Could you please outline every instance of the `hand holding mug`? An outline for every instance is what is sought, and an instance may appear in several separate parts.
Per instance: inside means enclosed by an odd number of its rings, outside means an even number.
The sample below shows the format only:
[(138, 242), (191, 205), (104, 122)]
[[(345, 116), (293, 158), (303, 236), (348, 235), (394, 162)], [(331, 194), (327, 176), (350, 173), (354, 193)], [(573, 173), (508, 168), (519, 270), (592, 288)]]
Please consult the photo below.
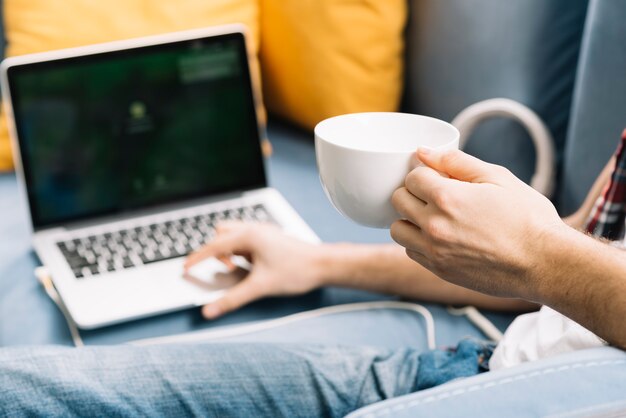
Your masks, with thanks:
[(405, 248), (408, 256), (440, 277), (453, 283), (492, 295), (537, 300), (542, 279), (541, 272), (534, 267), (541, 254), (541, 244), (550, 240), (553, 233), (566, 226), (549, 200), (517, 178), (506, 168), (484, 162), (458, 150), (442, 151), (421, 149), (417, 156), (426, 165), (415, 168), (407, 175), (404, 187), (399, 188), (392, 196), (393, 205), (403, 219), (395, 222), (390, 229), (393, 239)]

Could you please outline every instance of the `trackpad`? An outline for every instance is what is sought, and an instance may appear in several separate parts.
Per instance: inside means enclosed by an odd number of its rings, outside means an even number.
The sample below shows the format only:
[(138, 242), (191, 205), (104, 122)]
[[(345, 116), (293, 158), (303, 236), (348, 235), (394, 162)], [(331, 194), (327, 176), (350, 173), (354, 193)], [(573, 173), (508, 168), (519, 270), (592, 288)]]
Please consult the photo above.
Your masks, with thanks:
[(236, 263), (232, 270), (228, 268), (225, 264), (215, 258), (208, 258), (190, 268), (188, 272), (182, 276), (190, 282), (205, 289), (218, 290), (231, 287), (240, 281), (248, 274), (249, 270), (245, 264), (241, 267), (243, 263)]

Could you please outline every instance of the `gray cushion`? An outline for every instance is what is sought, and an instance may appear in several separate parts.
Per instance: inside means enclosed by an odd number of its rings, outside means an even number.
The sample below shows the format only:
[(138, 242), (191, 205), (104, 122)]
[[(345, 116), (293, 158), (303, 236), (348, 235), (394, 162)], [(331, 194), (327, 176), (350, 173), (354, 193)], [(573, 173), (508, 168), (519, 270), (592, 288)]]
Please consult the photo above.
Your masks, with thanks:
[(564, 173), (559, 201), (563, 213), (573, 212), (584, 199), (595, 178), (606, 163), (617, 146), (621, 132), (626, 126), (626, 7), (623, 1), (592, 0), (589, 9), (579, 67), (564, 164)]
[(6, 42), (5, 34), (4, 29), (4, 5), (2, 0), (0, 0), (0, 59), (4, 58)]
[[(557, 143), (557, 159), (563, 149), (580, 42), (588, 0), (445, 0), (411, 0), (411, 14), (407, 35), (407, 78), (405, 110), (450, 120), (465, 107), (480, 100), (496, 97), (505, 97), (517, 100), (535, 110), (547, 124)], [(525, 132), (513, 122), (501, 120), (486, 123), (476, 131), (467, 146), (468, 151), (484, 159), (505, 165), (526, 181), (530, 179), (534, 165), (534, 150)]]
[(0, 60), (4, 59), (5, 55), (6, 39), (4, 29), (5, 25), (4, 24), (4, 1), (0, 0)]
[(454, 418), (467, 416), (484, 418), (495, 417), (579, 417), (625, 417), (626, 405), (623, 394), (626, 388), (626, 352), (610, 347), (602, 347), (593, 349), (582, 350), (524, 363), (518, 366), (456, 380), (437, 387), (373, 404), (351, 414), (346, 418), (406, 418), (421, 417)]

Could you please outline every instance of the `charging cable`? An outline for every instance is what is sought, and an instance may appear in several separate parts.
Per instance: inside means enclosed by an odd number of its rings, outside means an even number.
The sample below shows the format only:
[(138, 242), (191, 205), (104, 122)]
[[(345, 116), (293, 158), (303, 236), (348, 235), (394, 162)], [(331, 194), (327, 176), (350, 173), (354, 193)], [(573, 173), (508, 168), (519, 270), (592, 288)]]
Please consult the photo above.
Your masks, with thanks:
[(346, 304), (326, 307), (252, 324), (241, 325), (200, 331), (171, 336), (140, 340), (135, 341), (130, 343), (136, 345), (145, 345), (179, 343), (188, 343), (210, 341), (244, 335), (276, 328), (297, 322), (326, 316), (345, 313), (378, 309), (391, 309), (412, 311), (422, 316), (425, 322), (428, 349), (436, 349), (435, 334), (435, 324), (431, 313), (423, 306), (415, 303), (394, 301), (380, 301), (378, 302), (367, 302)]
[[(345, 313), (381, 309), (389, 309), (409, 311), (418, 314), (424, 319), (426, 330), (426, 337), (428, 348), (432, 350), (436, 348), (435, 321), (429, 310), (423, 306), (415, 303), (398, 301), (378, 301), (376, 302), (366, 302), (337, 305), (294, 314), (279, 318), (260, 322), (185, 333), (177, 335), (137, 340), (128, 343), (135, 345), (146, 345), (211, 341), (249, 334), (272, 329), (298, 322), (325, 316)], [(70, 313), (57, 291), (45, 267), (37, 267), (35, 271), (35, 275), (49, 297), (57, 306), (66, 320), (73, 342), (76, 347), (84, 346), (78, 327), (71, 317)], [(448, 311), (451, 315), (460, 316), (466, 316), (471, 323), (493, 341), (498, 342), (502, 339), (503, 335), (495, 326), (474, 307), (469, 306), (459, 309), (448, 307)]]
[(44, 267), (37, 267), (35, 270), (35, 275), (38, 281), (40, 282), (49, 298), (55, 303), (63, 315), (67, 323), (71, 336), (73, 342), (76, 347), (81, 347), (85, 345), (80, 335), (80, 333), (76, 324), (73, 320), (66, 306), (57, 291), (47, 271)]
[(461, 308), (448, 307), (447, 310), (451, 315), (458, 316), (464, 316), (486, 336), (493, 341), (497, 343), (501, 341), (503, 337), (502, 332), (488, 319), (483, 315), (473, 306), (469, 306)]

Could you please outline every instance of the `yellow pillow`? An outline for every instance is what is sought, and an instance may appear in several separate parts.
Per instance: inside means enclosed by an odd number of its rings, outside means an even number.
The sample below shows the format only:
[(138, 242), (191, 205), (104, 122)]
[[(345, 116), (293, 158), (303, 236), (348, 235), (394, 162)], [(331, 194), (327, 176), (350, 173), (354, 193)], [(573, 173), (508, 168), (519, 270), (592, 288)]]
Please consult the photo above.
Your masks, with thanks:
[[(7, 56), (11, 56), (110, 41), (148, 35), (228, 23), (243, 23), (248, 26), (252, 40), (252, 53), (258, 51), (258, 0), (76, 0), (51, 1), (47, 0), (4, 0), (5, 29), (7, 42)], [(12, 168), (8, 135), (4, 116), (0, 123), (0, 170)]]
[(365, 111), (394, 111), (398, 109), (403, 82), (403, 34), (407, 13), (407, 0), (261, 0), (261, 45), (260, 54), (265, 102), (268, 111), (286, 118), (310, 129), (323, 119), (340, 114)]

